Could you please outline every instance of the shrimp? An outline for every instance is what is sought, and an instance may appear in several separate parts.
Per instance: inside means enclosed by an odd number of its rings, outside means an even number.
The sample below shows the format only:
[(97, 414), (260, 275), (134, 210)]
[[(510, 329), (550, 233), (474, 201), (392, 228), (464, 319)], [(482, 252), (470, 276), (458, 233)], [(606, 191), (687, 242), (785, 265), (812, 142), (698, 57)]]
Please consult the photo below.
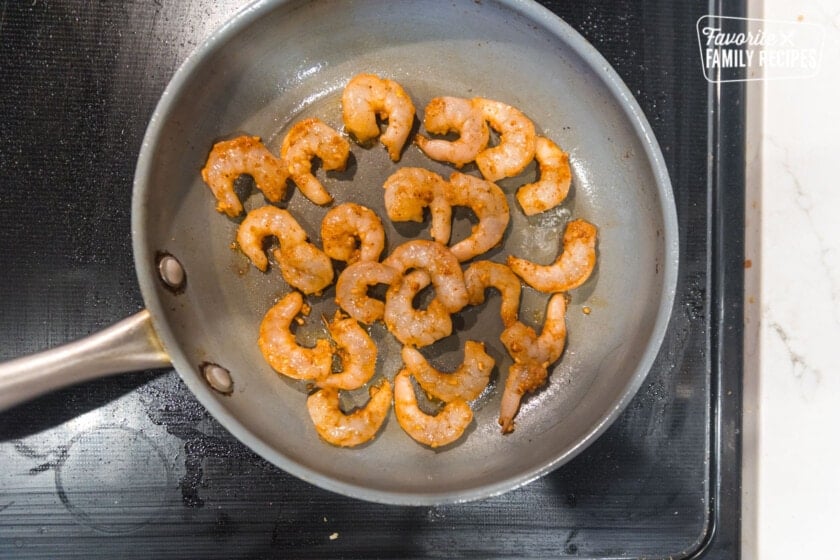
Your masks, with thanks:
[(327, 212), (321, 223), (321, 236), (324, 252), (331, 258), (351, 264), (358, 261), (378, 261), (385, 246), (385, 235), (384, 228), (380, 219), (371, 209), (352, 202), (347, 202), (334, 207)]
[(400, 222), (409, 221), (422, 222), (424, 218), (423, 209), (429, 207), (431, 215), (431, 236), (435, 241), (445, 244), (450, 240), (452, 214), (451, 206), (447, 199), (448, 184), (439, 174), (420, 168), (406, 167), (398, 170), (387, 178), (383, 186), (385, 190), (385, 207), (391, 221)]
[(291, 378), (305, 380), (321, 380), (330, 375), (332, 364), (332, 349), (327, 339), (318, 339), (313, 348), (304, 347), (299, 345), (290, 329), (291, 323), (300, 312), (308, 313), (308, 306), (304, 308), (303, 295), (293, 290), (268, 310), (261, 323), (259, 332), (258, 345), (265, 359), (274, 370)]
[(400, 272), (381, 263), (370, 261), (358, 261), (344, 269), (339, 276), (336, 286), (336, 303), (352, 317), (366, 324), (371, 324), (384, 316), (385, 303), (367, 295), (368, 287), (378, 284), (392, 284), (399, 278)]
[(491, 373), (496, 361), (485, 352), (483, 343), (472, 341), (466, 341), (464, 349), (464, 361), (453, 373), (445, 373), (433, 368), (419, 351), (409, 346), (404, 346), (402, 350), (402, 357), (407, 369), (415, 378), (423, 389), (431, 396), (445, 402), (451, 402), (458, 398), (468, 401), (477, 398), (488, 385)]
[(417, 309), (413, 307), (413, 300), (420, 291), (431, 283), (430, 275), (424, 270), (420, 269), (408, 273), (390, 287), (387, 292), (384, 309), (384, 322), (392, 334), (404, 345), (425, 346), (452, 334), (452, 320), (444, 305), (435, 297), (429, 304), (426, 309)]
[(243, 206), (234, 190), (234, 182), (240, 175), (247, 174), (253, 178), (258, 189), (260, 189), (270, 202), (279, 202), (286, 192), (286, 183), (289, 173), (285, 162), (273, 155), (262, 143), (259, 137), (241, 136), (230, 140), (218, 142), (213, 147), (201, 172), (203, 179), (217, 200), (216, 210), (234, 218), (243, 212)]
[(410, 240), (396, 247), (382, 263), (395, 269), (401, 273), (413, 268), (422, 269), (428, 272), (436, 293), (436, 300), (441, 302), (448, 313), (454, 313), (460, 310), (467, 304), (469, 299), (464, 282), (463, 275), (458, 260), (447, 247), (435, 242), (426, 240)]
[(308, 397), (307, 406), (310, 416), (319, 435), (330, 444), (342, 447), (354, 447), (370, 441), (375, 437), (387, 418), (392, 402), (391, 384), (384, 379), (380, 385), (371, 387), (369, 391), (370, 399), (365, 406), (347, 415), (340, 409), (339, 390), (332, 388), (321, 389)]
[(482, 110), (473, 100), (453, 97), (438, 97), (431, 100), (425, 109), (424, 126), (430, 134), (445, 134), (456, 131), (459, 135), (457, 140), (430, 139), (418, 134), (415, 139), (415, 143), (431, 159), (448, 162), (460, 168), (465, 164), (474, 161), (479, 152), (485, 149), (489, 141), (489, 131)]
[(372, 74), (363, 73), (352, 78), (343, 91), (342, 100), (343, 120), (346, 128), (361, 143), (366, 143), (381, 135), (377, 116), (388, 121), (387, 130), (380, 136), (380, 142), (386, 147), (390, 157), (395, 162), (399, 160), (401, 151), (411, 131), (415, 114), (415, 108), (411, 99), (399, 83), (391, 80), (384, 79)]
[(566, 294), (558, 293), (550, 298), (546, 312), (546, 317), (540, 336), (531, 328), (518, 321), (502, 333), (501, 340), (515, 362), (509, 368), (501, 401), (499, 421), (503, 433), (511, 433), (514, 429), (514, 419), (518, 412), (521, 400), (526, 393), (534, 391), (543, 385), (548, 377), (548, 367), (560, 357), (565, 346), (566, 334), (565, 316), (566, 312)]
[(509, 105), (496, 101), (476, 97), (475, 101), (481, 109), (485, 119), (489, 122), (490, 126), (500, 134), (500, 140), (498, 145), (481, 151), (476, 157), (476, 163), (484, 178), (494, 182), (500, 179), (517, 175), (531, 162), (534, 157), (536, 145), (536, 132), (533, 122), (517, 109)]
[(308, 241), (305, 231), (288, 211), (272, 206), (264, 206), (251, 211), (240, 225), (237, 234), (237, 244), (259, 270), (266, 271), (268, 264), (268, 260), (263, 249), (263, 239), (273, 235), (279, 239), (279, 248), (274, 250), (274, 255), (284, 279), (290, 286), (297, 288), (307, 294), (318, 293), (332, 282), (334, 273), (329, 257)]
[(563, 250), (552, 265), (539, 265), (524, 259), (518, 258), (511, 255), (507, 260), (511, 269), (530, 286), (542, 292), (549, 293), (564, 292), (580, 286), (588, 279), (594, 268), (596, 261), (596, 254), (597, 228), (583, 219), (570, 221), (563, 235)]
[(450, 188), (447, 192), (447, 199), (452, 206), (465, 206), (471, 208), (479, 220), (478, 224), (473, 227), (470, 235), (449, 248), (459, 261), (463, 262), (487, 251), (501, 242), (510, 219), (509, 208), (504, 192), (494, 183), (461, 173), (453, 172), (450, 178)]
[(332, 201), (332, 197), (312, 172), (312, 158), (316, 156), (320, 158), (324, 170), (344, 170), (350, 153), (350, 143), (336, 131), (317, 118), (309, 118), (295, 124), (285, 136), (281, 149), (281, 156), (287, 165), (290, 176), (303, 194), (314, 203), (324, 205)]
[(418, 407), (415, 393), (407, 370), (403, 369), (396, 376), (394, 382), (394, 408), (398, 422), (405, 432), (413, 439), (418, 442), (433, 448), (439, 447), (452, 443), (461, 437), (473, 418), (473, 413), (466, 401), (462, 399), (456, 399), (447, 403), (437, 415), (427, 415)]
[(537, 137), (536, 142), (535, 158), (539, 167), (539, 181), (524, 185), (517, 190), (516, 197), (525, 214), (531, 216), (553, 208), (561, 204), (568, 194), (571, 182), (571, 172), (568, 154), (561, 149), (549, 139), (544, 137)]
[(376, 344), (355, 319), (342, 317), (341, 313), (337, 311), (332, 321), (327, 324), (327, 328), (337, 347), (337, 353), (342, 363), (342, 371), (320, 380), (316, 383), (319, 387), (350, 390), (359, 388), (372, 378), (375, 372), (377, 353)]
[(497, 289), (501, 295), (501, 302), (500, 313), (504, 327), (510, 327), (517, 321), (521, 292), (521, 287), (519, 279), (506, 265), (490, 261), (476, 261), (464, 273), (466, 287), (469, 294), (471, 305), (481, 305), (485, 299), (485, 290), (490, 287)]

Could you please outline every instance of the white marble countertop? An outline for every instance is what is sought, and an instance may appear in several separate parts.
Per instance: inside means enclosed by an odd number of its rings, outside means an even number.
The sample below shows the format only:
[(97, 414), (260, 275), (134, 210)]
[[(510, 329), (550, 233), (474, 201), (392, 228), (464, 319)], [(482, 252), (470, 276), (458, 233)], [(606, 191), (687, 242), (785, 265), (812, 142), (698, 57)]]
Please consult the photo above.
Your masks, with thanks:
[(746, 312), (743, 525), (743, 554), (746, 559), (832, 558), (840, 556), (835, 550), (840, 517), (840, 375), (840, 218), (840, 186), (838, 182), (840, 110), (840, 3), (830, 0), (751, 0), (750, 17), (817, 24), (823, 33), (820, 67), (816, 77), (778, 80), (779, 70), (765, 69), (762, 81), (750, 82), (748, 97), (747, 261), (745, 302)]

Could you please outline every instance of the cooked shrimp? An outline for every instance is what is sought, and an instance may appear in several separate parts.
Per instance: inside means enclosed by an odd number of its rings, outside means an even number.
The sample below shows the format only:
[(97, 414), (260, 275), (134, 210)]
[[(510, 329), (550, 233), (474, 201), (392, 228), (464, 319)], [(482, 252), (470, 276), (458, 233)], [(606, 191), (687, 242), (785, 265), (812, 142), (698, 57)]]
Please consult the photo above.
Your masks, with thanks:
[(500, 313), (504, 327), (510, 327), (517, 321), (521, 292), (521, 286), (519, 278), (506, 265), (490, 261), (479, 261), (473, 263), (464, 273), (466, 287), (469, 294), (471, 305), (481, 305), (485, 299), (485, 290), (491, 287), (497, 289), (501, 295), (501, 302)]
[(370, 399), (366, 406), (346, 415), (340, 407), (338, 390), (333, 388), (322, 389), (309, 396), (307, 400), (308, 411), (318, 433), (328, 443), (342, 447), (354, 447), (372, 440), (380, 429), (388, 415), (392, 401), (392, 390), (388, 381), (384, 379), (380, 385), (369, 388)]
[(422, 222), (424, 218), (423, 209), (428, 207), (431, 215), (431, 237), (436, 241), (444, 244), (448, 243), (451, 231), (451, 206), (447, 199), (448, 184), (439, 174), (420, 168), (406, 167), (398, 170), (387, 178), (383, 186), (385, 190), (385, 207), (391, 221), (400, 222), (409, 221)]
[(489, 131), (482, 110), (474, 100), (452, 97), (438, 97), (431, 100), (425, 109), (424, 126), (429, 133), (441, 135), (456, 131), (459, 135), (457, 140), (430, 139), (418, 134), (414, 141), (426, 155), (434, 160), (449, 162), (460, 168), (465, 164), (474, 161), (479, 152), (485, 149), (489, 140)]
[(321, 236), (324, 252), (331, 258), (351, 264), (358, 261), (378, 261), (385, 246), (385, 235), (384, 228), (380, 219), (371, 209), (351, 202), (347, 202), (334, 207), (327, 212), (321, 223)]
[(364, 144), (381, 135), (377, 116), (388, 121), (387, 128), (380, 138), (380, 142), (386, 147), (392, 161), (398, 161), (403, 147), (412, 128), (415, 112), (415, 108), (410, 98), (401, 85), (394, 81), (363, 73), (352, 78), (343, 91), (342, 98), (343, 119), (346, 129)]
[(504, 192), (494, 183), (461, 173), (453, 172), (450, 178), (450, 187), (447, 193), (447, 199), (452, 206), (465, 206), (471, 208), (479, 220), (468, 237), (453, 245), (450, 249), (457, 259), (462, 262), (484, 253), (501, 242), (509, 221), (509, 207)]
[(327, 339), (318, 339), (313, 348), (300, 346), (290, 328), (292, 322), (302, 310), (308, 314), (308, 306), (304, 309), (303, 296), (298, 292), (292, 291), (270, 308), (261, 322), (258, 343), (260, 349), (265, 359), (274, 370), (291, 378), (306, 380), (320, 380), (325, 378), (331, 373), (332, 357), (332, 349)]
[(568, 154), (561, 149), (549, 139), (544, 137), (537, 137), (536, 143), (535, 158), (539, 167), (539, 181), (524, 185), (517, 190), (516, 197), (525, 214), (529, 216), (551, 209), (561, 204), (568, 194), (571, 182), (571, 172)]
[(321, 205), (327, 204), (332, 201), (332, 197), (317, 178), (312, 173), (312, 158), (319, 157), (325, 170), (344, 170), (350, 153), (350, 143), (336, 131), (317, 118), (309, 118), (295, 124), (284, 138), (281, 149), (281, 156), (287, 165), (290, 176), (303, 194), (314, 203)]
[(441, 302), (448, 312), (454, 313), (462, 309), (468, 302), (468, 296), (458, 260), (447, 247), (435, 242), (426, 240), (410, 240), (396, 247), (382, 263), (395, 269), (401, 273), (413, 268), (421, 269), (428, 272), (436, 293), (435, 299)]
[(444, 373), (432, 367), (421, 353), (414, 348), (405, 345), (402, 350), (402, 358), (408, 371), (413, 375), (423, 389), (431, 396), (445, 402), (450, 402), (458, 398), (469, 401), (478, 397), (487, 386), (495, 363), (494, 359), (485, 352), (483, 343), (472, 341), (466, 341), (464, 349), (464, 359), (461, 365), (452, 373)]
[(500, 140), (498, 145), (481, 151), (476, 157), (476, 162), (484, 178), (494, 182), (500, 179), (517, 175), (531, 162), (535, 154), (536, 140), (536, 132), (533, 122), (517, 109), (509, 105), (496, 101), (476, 97), (476, 102), (481, 109), (485, 118), (489, 122), (490, 126), (500, 134)]
[(251, 211), (240, 225), (237, 234), (237, 244), (259, 270), (266, 271), (268, 264), (268, 260), (263, 249), (263, 240), (270, 236), (276, 236), (279, 241), (279, 248), (274, 250), (274, 255), (284, 279), (289, 285), (299, 289), (307, 294), (318, 293), (331, 283), (333, 279), (332, 263), (327, 255), (306, 240), (308, 235), (288, 211), (272, 206), (264, 206)]
[(396, 376), (394, 382), (394, 407), (398, 422), (405, 432), (413, 439), (418, 442), (433, 448), (449, 444), (460, 438), (472, 420), (473, 414), (468, 404), (462, 399), (456, 399), (447, 403), (437, 415), (427, 415), (418, 407), (415, 393), (407, 370), (403, 369)]
[(570, 221), (563, 235), (563, 250), (552, 265), (539, 265), (524, 259), (512, 256), (508, 256), (508, 264), (514, 272), (533, 288), (546, 293), (564, 292), (575, 288), (581, 285), (588, 279), (594, 268), (596, 261), (596, 254), (597, 228), (583, 219)]
[(338, 278), (336, 286), (336, 303), (352, 317), (366, 324), (370, 324), (383, 317), (385, 303), (368, 295), (368, 287), (378, 284), (392, 285), (398, 278), (400, 273), (392, 268), (381, 263), (370, 261), (358, 261), (343, 270)]
[(286, 183), (289, 173), (285, 162), (273, 155), (262, 143), (259, 137), (241, 136), (231, 140), (218, 142), (213, 147), (201, 172), (203, 178), (217, 200), (216, 210), (232, 217), (238, 216), (244, 209), (234, 190), (234, 181), (242, 174), (250, 175), (257, 186), (269, 201), (278, 202), (283, 198), (286, 190)]
[(436, 296), (425, 309), (416, 309), (413, 305), (414, 297), (432, 282), (430, 276), (425, 270), (419, 269), (410, 272), (395, 282), (387, 291), (384, 310), (384, 322), (392, 334), (403, 344), (421, 347), (431, 344), (440, 339), (450, 335), (452, 331), (452, 322), (450, 314)]
[(377, 353), (376, 345), (369, 335), (358, 323), (355, 319), (342, 317), (341, 313), (337, 311), (332, 321), (326, 325), (329, 332), (336, 345), (336, 353), (340, 359), (342, 371), (328, 376), (315, 383), (322, 388), (330, 388), (346, 390), (351, 390), (359, 388), (372, 378), (375, 372)]
[(539, 337), (533, 329), (518, 321), (502, 333), (501, 339), (514, 361), (509, 369), (501, 401), (499, 421), (503, 434), (514, 431), (514, 419), (518, 412), (521, 399), (526, 393), (534, 391), (543, 385), (548, 377), (548, 367), (560, 357), (565, 346), (566, 334), (565, 316), (566, 312), (566, 294), (559, 293), (552, 296), (548, 304), (544, 325)]

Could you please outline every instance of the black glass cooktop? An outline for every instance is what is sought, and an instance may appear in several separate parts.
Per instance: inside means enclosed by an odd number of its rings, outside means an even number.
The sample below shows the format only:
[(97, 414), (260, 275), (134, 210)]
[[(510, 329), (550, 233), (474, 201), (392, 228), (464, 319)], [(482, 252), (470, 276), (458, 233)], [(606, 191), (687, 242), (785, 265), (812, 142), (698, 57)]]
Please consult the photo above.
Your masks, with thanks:
[[(324, 491), (285, 474), (241, 445), (205, 412), (172, 370), (136, 373), (72, 387), (0, 414), (0, 558), (265, 558), (441, 557), (732, 558), (739, 554), (741, 315), (743, 200), (743, 89), (736, 83), (712, 89), (703, 77), (697, 54), (695, 20), (717, 8), (689, 0), (595, 0), (588, 2), (543, 2), (592, 42), (621, 75), (644, 109), (660, 142), (673, 182), (680, 224), (681, 270), (673, 318), (659, 358), (639, 394), (609, 431), (574, 461), (528, 486), (489, 500), (439, 507), (395, 507), (361, 502)], [(0, 359), (9, 359), (87, 335), (143, 307), (134, 273), (129, 225), (132, 175), (146, 123), (165, 84), (185, 56), (215, 27), (244, 3), (203, 0), (133, 0), (122, 2), (15, 0), (0, 3)], [(726, 4), (726, 15), (744, 15), (735, 2)]]

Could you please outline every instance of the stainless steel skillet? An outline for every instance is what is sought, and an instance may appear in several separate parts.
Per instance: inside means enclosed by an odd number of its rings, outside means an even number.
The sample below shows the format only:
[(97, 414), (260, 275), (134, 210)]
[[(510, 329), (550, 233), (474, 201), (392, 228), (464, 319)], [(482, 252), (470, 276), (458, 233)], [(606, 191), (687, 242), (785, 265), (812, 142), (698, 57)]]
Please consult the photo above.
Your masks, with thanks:
[[(136, 267), (147, 310), (104, 332), (73, 345), (0, 366), (0, 407), (91, 376), (172, 364), (206, 408), (236, 437), (278, 466), (317, 485), (360, 498), (391, 503), (426, 504), (474, 499), (512, 489), (566, 462), (606, 429), (631, 399), (652, 364), (664, 334), (673, 299), (678, 256), (675, 212), (670, 183), (656, 142), (636, 102), (603, 58), (570, 28), (537, 4), (522, 2), (400, 2), (398, 1), (258, 2), (249, 6), (203, 44), (174, 76), (151, 120), (136, 167), (132, 223)], [(392, 417), (377, 441), (355, 450), (334, 449), (319, 440), (305, 412), (306, 388), (271, 373), (254, 344), (260, 319), (275, 298), (288, 290), (276, 271), (261, 275), (231, 245), (237, 224), (214, 211), (212, 200), (198, 173), (213, 141), (240, 133), (259, 134), (275, 149), (291, 122), (314, 115), (339, 128), (341, 87), (357, 72), (375, 72), (403, 83), (420, 110), (433, 95), (482, 96), (506, 101), (525, 111), (545, 134), (571, 153), (574, 177), (572, 194), (560, 211), (528, 219), (512, 204), (512, 222), (503, 248), (487, 255), (496, 261), (511, 253), (545, 263), (553, 258), (565, 223), (571, 216), (584, 218), (600, 226), (599, 263), (595, 276), (571, 295), (568, 348), (553, 372), (549, 386), (524, 404), (514, 434), (502, 437), (495, 422), (500, 390), (491, 390), (476, 402), (476, 423), (462, 442), (438, 452), (423, 448), (404, 435)], [(382, 212), (382, 181), (399, 166), (418, 165), (446, 174), (452, 171), (409, 148), (396, 166), (381, 149), (353, 147), (354, 161), (346, 173), (321, 175), (338, 202), (354, 200)], [(508, 360), (498, 341), (497, 301), (461, 313), (458, 334), (429, 350), (440, 367), (454, 366), (466, 339), (484, 340), (499, 364), (493, 384), (503, 383)], [(318, 243), (318, 225), (324, 212), (295, 193), (284, 203)], [(399, 366), (398, 346), (380, 327), (371, 330), (380, 343), (379, 375), (393, 376)], [(162, 281), (158, 268), (163, 255), (173, 255), (184, 267), (186, 282), (174, 291)], [(526, 289), (522, 320), (539, 324), (545, 298)], [(389, 247), (407, 238), (429, 236), (424, 228), (387, 224)], [(216, 391), (206, 381), (207, 363), (228, 369), (233, 383), (230, 395), (223, 375), (216, 378)], [(314, 319), (331, 310), (332, 291), (312, 300)], [(500, 183), (511, 196), (519, 184), (534, 179), (531, 167), (523, 176)], [(311, 319), (297, 334), (304, 339), (321, 335), (319, 322)], [(247, 199), (247, 209), (265, 203), (258, 192)], [(459, 220), (456, 236), (469, 229), (468, 217)]]

